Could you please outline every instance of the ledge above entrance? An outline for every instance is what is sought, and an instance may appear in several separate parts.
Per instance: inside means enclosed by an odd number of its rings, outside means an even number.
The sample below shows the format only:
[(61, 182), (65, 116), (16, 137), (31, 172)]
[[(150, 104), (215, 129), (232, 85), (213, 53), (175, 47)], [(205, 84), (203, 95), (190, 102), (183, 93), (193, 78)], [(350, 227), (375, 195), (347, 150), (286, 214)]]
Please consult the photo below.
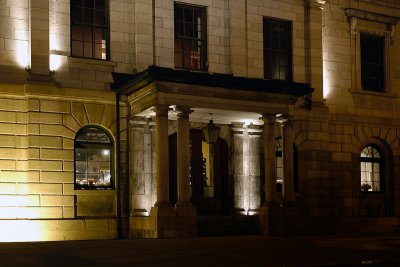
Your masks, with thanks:
[(196, 72), (184, 70), (178, 70), (154, 66), (150, 66), (147, 70), (137, 74), (129, 74), (113, 73), (114, 83), (113, 87), (117, 94), (128, 96), (128, 100), (132, 109), (133, 114), (138, 113), (151, 107), (158, 104), (177, 105), (183, 105), (198, 108), (213, 108), (254, 112), (262, 113), (278, 113), (282, 110), (288, 110), (288, 105), (293, 105), (302, 97), (310, 97), (314, 89), (308, 84), (276, 80), (271, 80), (241, 77), (237, 77), (227, 74), (214, 74), (202, 72)]

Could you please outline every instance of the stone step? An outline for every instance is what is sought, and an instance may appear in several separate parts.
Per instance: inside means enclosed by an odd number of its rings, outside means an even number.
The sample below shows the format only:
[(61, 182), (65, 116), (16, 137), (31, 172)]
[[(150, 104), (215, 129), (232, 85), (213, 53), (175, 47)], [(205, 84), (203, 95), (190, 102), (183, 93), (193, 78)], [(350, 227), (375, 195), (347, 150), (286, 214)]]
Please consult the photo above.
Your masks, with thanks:
[(227, 236), (250, 235), (257, 235), (260, 233), (259, 224), (259, 220), (258, 216), (240, 216), (237, 215), (233, 216), (199, 216), (197, 225), (198, 229), (198, 236)]

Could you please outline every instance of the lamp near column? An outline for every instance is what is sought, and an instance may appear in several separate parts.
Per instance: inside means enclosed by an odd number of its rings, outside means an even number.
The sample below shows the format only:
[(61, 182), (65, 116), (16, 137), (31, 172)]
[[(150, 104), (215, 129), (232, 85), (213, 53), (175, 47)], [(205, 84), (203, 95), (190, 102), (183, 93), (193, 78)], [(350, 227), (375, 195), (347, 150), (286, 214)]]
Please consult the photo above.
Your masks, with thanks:
[(214, 124), (212, 118), (212, 113), (210, 113), (210, 118), (209, 122), (206, 126), (202, 128), (203, 134), (209, 146), (209, 155), (210, 177), (210, 182), (209, 186), (204, 186), (203, 191), (204, 196), (207, 197), (214, 197), (214, 144), (217, 142), (220, 130), (220, 127)]
[(210, 113), (210, 118), (209, 122), (206, 126), (202, 128), (203, 133), (207, 143), (212, 144), (216, 143), (217, 139), (218, 139), (219, 133), (221, 128), (213, 123), (212, 117), (212, 113)]

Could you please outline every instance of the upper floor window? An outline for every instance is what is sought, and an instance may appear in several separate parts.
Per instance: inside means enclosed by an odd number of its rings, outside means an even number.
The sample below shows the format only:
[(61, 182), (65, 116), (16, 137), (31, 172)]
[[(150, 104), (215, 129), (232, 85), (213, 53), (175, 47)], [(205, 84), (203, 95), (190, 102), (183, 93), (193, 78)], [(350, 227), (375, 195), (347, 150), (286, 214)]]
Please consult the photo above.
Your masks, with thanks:
[(361, 85), (363, 90), (382, 92), (384, 91), (385, 85), (384, 81), (385, 79), (384, 74), (385, 70), (384, 61), (384, 37), (361, 33), (360, 36), (361, 63)]
[(71, 56), (78, 57), (98, 59), (105, 60), (109, 60), (109, 38), (108, 34), (109, 30), (108, 23), (108, 1), (104, 0), (71, 0), (70, 10), (71, 14)]
[(263, 23), (263, 31), (264, 53), (264, 78), (269, 79), (285, 80), (292, 81), (292, 43), (291, 22), (283, 20), (268, 18), (264, 18)]
[(175, 3), (174, 10), (174, 27), (175, 65), (176, 68), (205, 71), (207, 68), (207, 59), (206, 20), (206, 9), (202, 7), (179, 4)]
[(86, 126), (78, 131), (75, 140), (75, 189), (89, 189), (112, 188), (114, 183), (113, 178), (113, 156), (113, 144), (112, 139), (102, 128), (95, 126)]
[(367, 192), (376, 191), (382, 191), (382, 180), (381, 178), (383, 162), (381, 154), (376, 147), (372, 145), (367, 145), (362, 151), (360, 157), (361, 181), (361, 191)]

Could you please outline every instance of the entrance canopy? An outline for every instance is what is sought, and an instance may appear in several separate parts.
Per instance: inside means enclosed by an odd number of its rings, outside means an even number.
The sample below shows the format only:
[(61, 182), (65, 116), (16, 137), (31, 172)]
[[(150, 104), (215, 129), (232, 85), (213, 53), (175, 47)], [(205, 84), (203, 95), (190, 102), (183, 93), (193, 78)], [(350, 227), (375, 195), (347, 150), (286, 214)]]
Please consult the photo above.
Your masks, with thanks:
[(256, 117), (263, 114), (288, 114), (290, 105), (294, 105), (300, 98), (311, 95), (313, 89), (307, 84), (276, 80), (271, 80), (252, 78), (237, 77), (227, 74), (216, 74), (173, 69), (154, 66), (151, 66), (146, 70), (137, 74), (129, 74), (113, 73), (115, 91), (120, 95), (127, 95), (133, 116), (150, 116), (151, 108), (158, 105), (181, 106), (191, 107), (194, 112), (190, 115), (192, 119), (197, 117), (198, 121), (206, 121), (210, 118), (204, 115), (211, 113), (216, 114), (214, 120), (218, 122), (218, 113), (223, 117), (235, 117), (252, 120)]

